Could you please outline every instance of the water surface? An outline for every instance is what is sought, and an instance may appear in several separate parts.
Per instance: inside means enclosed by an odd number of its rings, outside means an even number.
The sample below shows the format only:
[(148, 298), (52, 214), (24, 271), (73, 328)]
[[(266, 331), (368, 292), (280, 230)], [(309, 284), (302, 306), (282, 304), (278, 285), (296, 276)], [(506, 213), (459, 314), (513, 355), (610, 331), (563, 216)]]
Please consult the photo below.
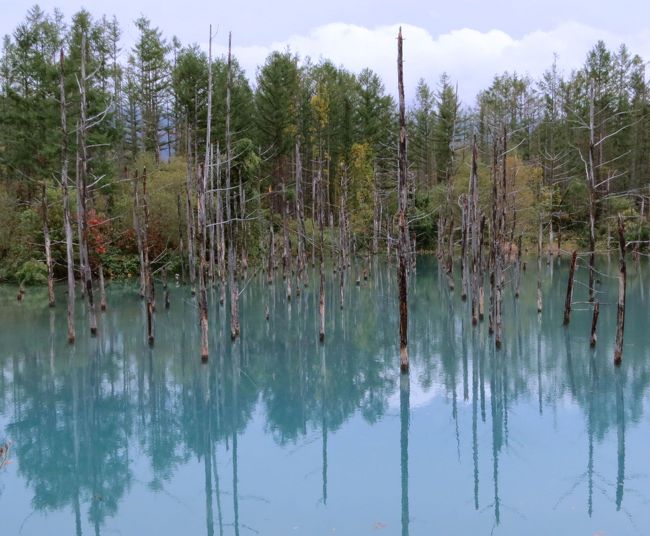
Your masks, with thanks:
[[(519, 300), (507, 291), (503, 350), (495, 351), (485, 323), (473, 330), (466, 304), (448, 290), (433, 260), (424, 256), (411, 283), (410, 349), (412, 365), (410, 378), (399, 377), (394, 266), (375, 265), (367, 282), (347, 284), (344, 310), (339, 309), (338, 276), (329, 280), (326, 345), (319, 346), (316, 285), (286, 305), (281, 279), (269, 288), (260, 275), (247, 285), (241, 295), (241, 340), (230, 343), (227, 314), (214, 299), (211, 305), (211, 355), (207, 366), (199, 363), (196, 305), (185, 288), (172, 288), (170, 310), (157, 310), (155, 348), (145, 345), (143, 306), (132, 285), (116, 283), (109, 287), (109, 310), (101, 315), (98, 339), (88, 337), (81, 300), (77, 302), (78, 343), (67, 346), (63, 288), (56, 309), (48, 310), (45, 289), (29, 289), (24, 303), (15, 302), (15, 288), (0, 288), (0, 440), (11, 440), (11, 462), (0, 474), (1, 535), (92, 534), (155, 535), (361, 535), (365, 534), (650, 535), (649, 415), (650, 351), (649, 313), (650, 265), (630, 262), (624, 361), (620, 370), (612, 366), (617, 280), (601, 275), (599, 341), (595, 352), (588, 348), (591, 315), (587, 305), (576, 304), (570, 328), (561, 327), (566, 278), (565, 264), (543, 265), (544, 312), (538, 317), (535, 306), (536, 262), (530, 261)], [(586, 302), (586, 270), (579, 268), (575, 301)], [(599, 268), (615, 276), (617, 262), (601, 259)], [(272, 314), (268, 323), (263, 316), (267, 303)]]

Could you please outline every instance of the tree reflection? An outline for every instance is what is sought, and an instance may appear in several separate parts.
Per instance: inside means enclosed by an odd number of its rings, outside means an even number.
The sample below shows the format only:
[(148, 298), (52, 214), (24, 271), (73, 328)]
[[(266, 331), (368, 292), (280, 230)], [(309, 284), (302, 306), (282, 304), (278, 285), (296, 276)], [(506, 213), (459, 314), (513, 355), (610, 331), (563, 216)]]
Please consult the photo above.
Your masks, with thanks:
[[(142, 339), (142, 304), (129, 288), (111, 287), (111, 309), (102, 317), (101, 338), (81, 338), (71, 351), (65, 339), (65, 312), (44, 310), (28, 300), (8, 321), (0, 362), (0, 413), (9, 416), (8, 430), (19, 475), (31, 490), (36, 511), (72, 510), (77, 535), (87, 523), (98, 535), (107, 519), (117, 514), (120, 503), (134, 483), (133, 460), (142, 453), (150, 464), (151, 480), (145, 484), (154, 492), (163, 491), (181, 466), (195, 459), (201, 463), (207, 534), (243, 531), (245, 508), (240, 513), (240, 444), (245, 446), (245, 432), (254, 415), (261, 414), (267, 431), (280, 447), (302, 441), (312, 432), (320, 433), (321, 501), (325, 508), (332, 500), (328, 479), (334, 462), (328, 458), (328, 440), (355, 415), (376, 424), (387, 414), (389, 398), (399, 390), (400, 412), (401, 533), (409, 533), (409, 444), (411, 381), (426, 392), (437, 387), (450, 399), (459, 455), (463, 446), (459, 432), (465, 400), (471, 413), (471, 437), (464, 440), (472, 456), (472, 470), (466, 486), (473, 486), (473, 508), (479, 511), (481, 478), (479, 460), (491, 465), (491, 502), (495, 525), (502, 524), (502, 496), (510, 495), (498, 478), (510, 442), (517, 439), (509, 426), (509, 413), (519, 402), (534, 401), (535, 415), (548, 419), (546, 408), (567, 397), (582, 410), (587, 434), (586, 471), (578, 480), (587, 496), (587, 514), (592, 516), (594, 490), (609, 485), (598, 473), (595, 451), (609, 432), (616, 434), (618, 468), (612, 501), (617, 510), (624, 510), (626, 495), (626, 433), (629, 423), (639, 421), (650, 380), (650, 361), (643, 352), (629, 353), (620, 369), (607, 366), (602, 336), (594, 353), (589, 353), (586, 330), (582, 340), (562, 328), (560, 322), (562, 289), (545, 285), (545, 312), (537, 316), (533, 276), (524, 278), (520, 301), (512, 305), (514, 322), (504, 332), (504, 349), (496, 354), (486, 335), (485, 324), (472, 329), (464, 304), (433, 276), (435, 268), (424, 261), (414, 279), (411, 347), (413, 370), (411, 377), (395, 374), (395, 308), (387, 305), (394, 296), (389, 269), (375, 262), (369, 282), (347, 294), (345, 309), (328, 318), (330, 334), (324, 347), (317, 343), (317, 302), (309, 288), (294, 298), (289, 311), (280, 285), (250, 284), (242, 297), (242, 338), (234, 345), (228, 340), (227, 307), (219, 307), (215, 296), (210, 345), (214, 352), (205, 366), (193, 358), (197, 353), (195, 304), (179, 289), (172, 289), (175, 308), (157, 313), (157, 345), (152, 351)], [(223, 496), (218, 457), (224, 448), (232, 451), (232, 524)], [(25, 318), (49, 335), (26, 343)], [(629, 315), (629, 330), (645, 334), (641, 315)], [(481, 425), (488, 422), (490, 437), (479, 442)], [(601, 318), (601, 329), (612, 323), (606, 311)], [(632, 294), (641, 283), (632, 276), (629, 283)], [(266, 322), (263, 305), (269, 302), (272, 313)], [(331, 284), (327, 291), (336, 295), (338, 287)]]

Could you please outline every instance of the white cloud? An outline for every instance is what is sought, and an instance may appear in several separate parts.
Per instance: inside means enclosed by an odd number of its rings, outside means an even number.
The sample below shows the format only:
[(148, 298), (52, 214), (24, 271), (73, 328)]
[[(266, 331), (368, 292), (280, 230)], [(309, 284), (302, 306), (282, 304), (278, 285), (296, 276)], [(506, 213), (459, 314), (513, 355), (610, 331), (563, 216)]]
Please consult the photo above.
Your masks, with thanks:
[[(566, 71), (581, 66), (589, 49), (601, 38), (612, 48), (616, 48), (624, 41), (632, 52), (650, 60), (650, 32), (622, 35), (596, 29), (582, 24), (569, 22), (547, 31), (534, 31), (518, 39), (500, 30), (482, 32), (467, 28), (455, 30), (434, 37), (426, 30), (415, 25), (403, 24), (405, 71), (407, 98), (411, 98), (418, 79), (423, 78), (435, 87), (441, 73), (446, 72), (458, 83), (460, 95), (465, 104), (473, 104), (477, 93), (488, 86), (495, 75), (507, 70), (538, 77), (552, 64), (554, 52), (559, 55), (558, 64)], [(399, 24), (370, 28), (353, 24), (334, 23), (318, 26), (305, 35), (294, 35), (285, 40), (274, 42), (268, 45), (236, 46), (236, 34), (233, 51), (253, 81), (256, 71), (271, 51), (289, 48), (303, 58), (309, 56), (314, 62), (324, 57), (357, 73), (366, 66), (380, 74), (389, 92), (396, 94), (396, 40)]]

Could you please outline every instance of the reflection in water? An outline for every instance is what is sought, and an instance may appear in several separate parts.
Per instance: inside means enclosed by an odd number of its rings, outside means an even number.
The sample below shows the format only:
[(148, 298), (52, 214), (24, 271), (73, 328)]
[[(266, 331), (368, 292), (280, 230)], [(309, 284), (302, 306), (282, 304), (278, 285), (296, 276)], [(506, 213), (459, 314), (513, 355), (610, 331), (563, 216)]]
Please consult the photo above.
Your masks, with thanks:
[[(337, 433), (344, 431), (358, 444), (374, 429), (394, 438), (391, 399), (399, 393), (401, 512), (401, 534), (428, 534), (424, 523), (439, 510), (423, 501), (434, 495), (429, 488), (449, 487), (450, 497), (458, 481), (459, 500), (449, 511), (467, 509), (485, 526), (518, 533), (507, 526), (518, 518), (509, 514), (535, 508), (546, 514), (572, 504), (574, 494), (579, 494), (584, 519), (621, 511), (640, 527), (650, 530), (646, 512), (635, 508), (645, 493), (626, 489), (626, 450), (628, 475), (643, 473), (635, 464), (642, 445), (637, 432), (644, 415), (650, 371), (642, 268), (630, 280), (626, 334), (627, 351), (621, 369), (614, 369), (609, 361), (615, 311), (602, 310), (598, 348), (588, 350), (589, 315), (577, 311), (568, 330), (561, 326), (563, 289), (554, 287), (550, 272), (544, 280), (544, 313), (536, 314), (534, 269), (525, 275), (520, 299), (507, 308), (503, 350), (495, 351), (484, 324), (472, 329), (466, 306), (449, 290), (430, 259), (422, 259), (412, 283), (412, 375), (399, 375), (396, 364), (396, 324), (392, 268), (374, 263), (371, 280), (346, 292), (344, 311), (328, 307), (328, 341), (323, 347), (317, 342), (318, 306), (310, 286), (287, 307), (282, 286), (252, 282), (242, 295), (242, 337), (233, 345), (228, 339), (227, 308), (214, 299), (211, 330), (213, 354), (206, 366), (197, 362), (196, 308), (183, 289), (172, 289), (172, 309), (157, 312), (158, 336), (155, 349), (149, 349), (142, 337), (143, 305), (131, 288), (114, 283), (110, 289), (112, 308), (102, 316), (99, 338), (82, 338), (70, 349), (65, 338), (65, 310), (49, 310), (36, 290), (20, 305), (1, 296), (0, 323), (3, 327), (0, 349), (0, 435), (13, 441), (14, 471), (0, 474), (1, 500), (28, 516), (24, 503), (6, 487), (24, 488), (36, 512), (69, 512), (73, 532), (108, 533), (107, 526), (120, 526), (126, 498), (144, 487), (147, 493), (176, 497), (178, 475), (195, 462), (199, 462), (206, 534), (286, 533), (330, 512), (340, 524), (339, 533), (351, 533), (342, 523), (353, 523), (356, 514), (342, 514), (341, 497), (347, 487), (358, 484), (354, 457), (340, 455)], [(587, 442), (586, 470), (552, 508), (543, 494), (535, 495), (534, 483), (527, 484), (529, 503), (521, 503), (513, 486), (512, 469), (535, 445), (534, 427), (542, 428), (553, 452), (582, 453), (577, 465), (585, 467), (584, 446)], [(250, 467), (276, 450), (288, 453), (272, 459), (287, 473), (301, 462), (307, 475), (321, 473), (315, 490), (308, 475), (289, 496), (315, 505), (308, 515), (297, 512), (295, 522), (255, 513), (250, 501), (281, 506), (280, 494), (252, 499), (247, 491), (267, 478), (264, 471), (251, 474)], [(446, 403), (451, 406), (450, 432), (425, 443), (417, 433), (443, 413)], [(443, 483), (423, 479), (429, 465), (444, 457), (449, 447), (457, 468)], [(394, 491), (396, 482), (383, 474), (365, 491), (380, 504), (380, 489)], [(542, 451), (534, 461), (541, 467), (554, 467), (559, 461)], [(317, 452), (313, 458), (288, 454), (311, 444), (313, 438)], [(556, 426), (563, 418), (574, 418), (572, 434), (562, 435)], [(384, 463), (397, 467), (384, 455), (392, 441), (372, 445)], [(559, 489), (575, 476), (575, 466), (563, 466)], [(602, 294), (615, 297), (615, 283), (604, 280)], [(328, 282), (327, 295), (338, 296), (337, 280)], [(607, 519), (616, 528), (630, 529), (619, 517)], [(385, 516), (396, 513), (396, 503), (387, 499)], [(616, 454), (614, 467), (607, 465), (608, 446)], [(266, 302), (272, 311), (268, 323), (263, 316)], [(485, 510), (491, 515), (487, 525), (481, 516)], [(373, 523), (364, 519), (361, 532)]]
[(401, 479), (401, 516), (402, 536), (409, 536), (409, 480), (408, 453), (409, 433), (410, 411), (410, 376), (407, 374), (401, 374), (400, 379), (400, 457)]

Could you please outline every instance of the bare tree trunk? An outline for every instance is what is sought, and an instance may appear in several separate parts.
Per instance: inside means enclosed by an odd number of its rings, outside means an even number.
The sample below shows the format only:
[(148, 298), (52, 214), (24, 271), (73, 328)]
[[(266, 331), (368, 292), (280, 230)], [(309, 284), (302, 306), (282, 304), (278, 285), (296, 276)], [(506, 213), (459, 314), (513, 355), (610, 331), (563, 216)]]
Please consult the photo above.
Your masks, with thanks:
[(92, 336), (97, 336), (97, 323), (93, 292), (92, 274), (89, 260), (88, 243), (88, 224), (87, 203), (88, 199), (87, 172), (88, 161), (87, 142), (87, 132), (88, 128), (87, 119), (86, 81), (86, 34), (83, 32), (81, 42), (81, 55), (80, 78), (78, 83), (80, 95), (79, 151), (80, 157), (79, 168), (78, 185), (81, 189), (80, 195), (81, 201), (81, 238), (80, 249), (83, 253), (84, 262), (83, 273), (88, 310), (90, 331)]
[(181, 281), (185, 282), (186, 276), (185, 272), (184, 251), (185, 250), (184, 245), (182, 226), (181, 199), (181, 195), (179, 192), (177, 195), (177, 212), (178, 222), (179, 244), (179, 253), (181, 268)]
[(105, 283), (102, 263), (100, 262), (98, 269), (99, 280), (100, 298), (100, 311), (107, 311), (107, 304), (105, 287)]
[(299, 138), (296, 138), (295, 151), (295, 170), (296, 192), (296, 216), (298, 220), (298, 236), (297, 279), (297, 293), (301, 284), (307, 285), (307, 280), (305, 276), (306, 258), (306, 232), (304, 216), (304, 198), (302, 182), (303, 181), (302, 172), (301, 147)]
[(486, 223), (486, 219), (484, 215), (482, 215), (480, 225), (478, 251), (478, 293), (479, 297), (478, 312), (479, 319), (481, 322), (484, 318), (484, 281), (485, 279), (483, 273), (483, 248)]
[(377, 255), (381, 222), (380, 213), (380, 204), (377, 171), (375, 167), (373, 174), (373, 232), (372, 251), (373, 255)]
[(187, 224), (187, 240), (189, 279), (192, 296), (195, 294), (196, 264), (194, 252), (195, 244), (195, 236), (194, 213), (192, 205), (193, 187), (193, 174), (191, 158), (191, 142), (188, 126), (187, 143), (187, 166), (186, 189), (186, 202)]
[(291, 301), (291, 291), (292, 293), (291, 282), (292, 277), (291, 270), (291, 245), (288, 226), (288, 206), (286, 194), (286, 180), (283, 173), (282, 184), (282, 190), (283, 242), (283, 252), (282, 256), (283, 270), (283, 278), (286, 283), (286, 296), (288, 301)]
[(596, 346), (597, 340), (597, 324), (599, 316), (599, 301), (595, 301), (593, 308), (593, 312), (591, 328), (590, 343), (590, 347), (593, 348)]
[(406, 119), (403, 75), (403, 40), (401, 27), (398, 36), (398, 58), (397, 62), (398, 74), (399, 116), (399, 124), (400, 128), (398, 150), (398, 220), (399, 224), (398, 261), (399, 313), (400, 353), (400, 368), (402, 372), (407, 372), (409, 368), (408, 341), (408, 307), (407, 284), (407, 256), (409, 235), (408, 231), (407, 208), (407, 188), (408, 176)]
[(572, 301), (574, 280), (574, 276), (576, 267), (577, 257), (577, 251), (573, 250), (572, 257), (569, 272), (567, 286), (567, 290), (564, 310), (563, 325), (567, 326), (570, 322), (570, 317), (572, 306)]
[(496, 311), (496, 276), (495, 276), (497, 260), (497, 252), (499, 239), (498, 204), (498, 142), (495, 138), (493, 145), (492, 180), (491, 206), (492, 210), (491, 218), (490, 235), (489, 270), (490, 294), (489, 324), (488, 329), (490, 334), (494, 334), (495, 327)]
[(143, 188), (142, 204), (143, 212), (142, 245), (144, 264), (145, 296), (146, 305), (147, 323), (147, 339), (150, 346), (154, 345), (154, 321), (153, 316), (155, 309), (155, 293), (154, 282), (152, 276), (149, 249), (149, 214), (148, 203), (147, 180), (147, 171), (145, 167), (142, 174)]
[(595, 161), (595, 104), (594, 87), (592, 82), (590, 87), (589, 94), (589, 151), (587, 165), (587, 177), (589, 197), (589, 245), (590, 249), (589, 260), (589, 301), (593, 302), (595, 298), (595, 261), (596, 237), (595, 233), (596, 225), (595, 195), (596, 180)]
[(322, 175), (322, 142), (319, 141), (319, 158), (317, 176), (318, 215), (319, 239), (319, 330), (319, 341), (323, 344), (325, 337), (325, 299), (324, 276), (324, 220), (325, 216), (324, 205), (323, 180)]
[(44, 245), (46, 260), (46, 264), (48, 273), (47, 277), (48, 293), (48, 303), (49, 307), (55, 307), (54, 280), (54, 275), (53, 262), (51, 250), (51, 241), (48, 220), (48, 208), (47, 195), (45, 183), (43, 183), (42, 192), (42, 213), (43, 223)]
[(163, 267), (162, 272), (163, 285), (164, 295), (164, 300), (165, 308), (168, 309), (170, 308), (170, 297), (168, 284), (168, 280), (167, 267)]
[(339, 272), (340, 309), (343, 310), (344, 306), (344, 290), (345, 282), (346, 258), (346, 242), (347, 216), (346, 212), (347, 208), (347, 173), (343, 172), (341, 175), (341, 190), (339, 208)]
[(478, 152), (476, 135), (473, 140), (472, 155), (472, 165), (470, 177), (469, 200), (469, 222), (471, 245), (471, 288), (472, 324), (477, 326), (479, 314), (479, 279), (481, 259), (480, 258), (480, 245), (478, 199), (478, 187), (477, 154)]
[(273, 224), (271, 223), (269, 230), (269, 244), (268, 253), (267, 276), (267, 284), (271, 285), (273, 281), (274, 265), (274, 253), (275, 249), (274, 240), (274, 235)]
[(67, 306), (67, 332), (69, 345), (75, 342), (74, 312), (75, 288), (73, 238), (68, 187), (68, 137), (66, 111), (65, 84), (64, 75), (64, 60), (63, 49), (61, 49), (60, 56), (60, 104), (61, 120), (62, 142), (62, 161), (61, 180), (63, 203), (63, 209), (64, 225), (66, 244), (67, 278), (68, 287)]
[(624, 221), (619, 213), (618, 220), (619, 254), (619, 292), (617, 308), (617, 320), (616, 335), (614, 355), (614, 361), (616, 365), (620, 365), (622, 361), (624, 337), (625, 311), (626, 307), (626, 261), (625, 257), (626, 251), (626, 245)]
[(134, 207), (133, 208), (133, 222), (140, 267), (140, 297), (144, 299), (146, 295), (146, 269), (143, 242), (143, 233), (140, 221), (140, 206), (138, 190), (138, 175), (136, 170), (134, 179), (133, 188)]
[(217, 143), (216, 171), (217, 179), (217, 199), (216, 203), (217, 235), (217, 264), (220, 282), (220, 298), (219, 300), (221, 305), (225, 304), (227, 271), (226, 264), (226, 251), (225, 232), (224, 213), (221, 172), (221, 155), (219, 145)]
[(199, 255), (199, 269), (198, 273), (199, 287), (198, 305), (199, 309), (200, 346), (200, 357), (203, 362), (208, 361), (209, 351), (208, 322), (207, 289), (206, 278), (208, 274), (207, 257), (207, 246), (206, 193), (211, 164), (211, 135), (212, 113), (212, 27), (210, 24), (209, 31), (208, 79), (207, 120), (204, 163), (201, 175), (198, 179), (198, 195), (197, 204)]
[(208, 232), (209, 236), (209, 274), (210, 284), (213, 289), (216, 282), (216, 260), (215, 256), (216, 248), (216, 239), (215, 235), (216, 231), (216, 215), (215, 196), (214, 173), (214, 149), (212, 145), (210, 147), (209, 172), (209, 181), (208, 210), (208, 216), (209, 228)]
[(520, 234), (517, 244), (517, 253), (515, 269), (515, 298), (519, 298), (520, 294), (521, 277), (522, 267), (521, 259), (522, 255), (522, 242), (523, 238)]
[(538, 228), (537, 255), (537, 312), (540, 313), (542, 312), (542, 284), (541, 280), (542, 260), (542, 245), (543, 237), (542, 220), (541, 216), (539, 217)]
[(461, 209), (461, 254), (460, 258), (461, 272), (461, 299), (465, 302), (467, 298), (468, 286), (467, 251), (468, 227), (468, 204), (466, 195), (462, 195), (459, 201), (459, 205)]
[(228, 270), (230, 293), (231, 319), (230, 323), (231, 333), (231, 339), (235, 340), (238, 336), (240, 332), (238, 300), (239, 300), (239, 294), (237, 280), (235, 276), (236, 266), (234, 236), (234, 224), (231, 214), (230, 192), (231, 186), (232, 148), (232, 135), (230, 127), (231, 115), (231, 96), (232, 74), (231, 43), (231, 34), (229, 34), (227, 69), (226, 106), (226, 156), (227, 160), (226, 173), (226, 214), (228, 221)]

